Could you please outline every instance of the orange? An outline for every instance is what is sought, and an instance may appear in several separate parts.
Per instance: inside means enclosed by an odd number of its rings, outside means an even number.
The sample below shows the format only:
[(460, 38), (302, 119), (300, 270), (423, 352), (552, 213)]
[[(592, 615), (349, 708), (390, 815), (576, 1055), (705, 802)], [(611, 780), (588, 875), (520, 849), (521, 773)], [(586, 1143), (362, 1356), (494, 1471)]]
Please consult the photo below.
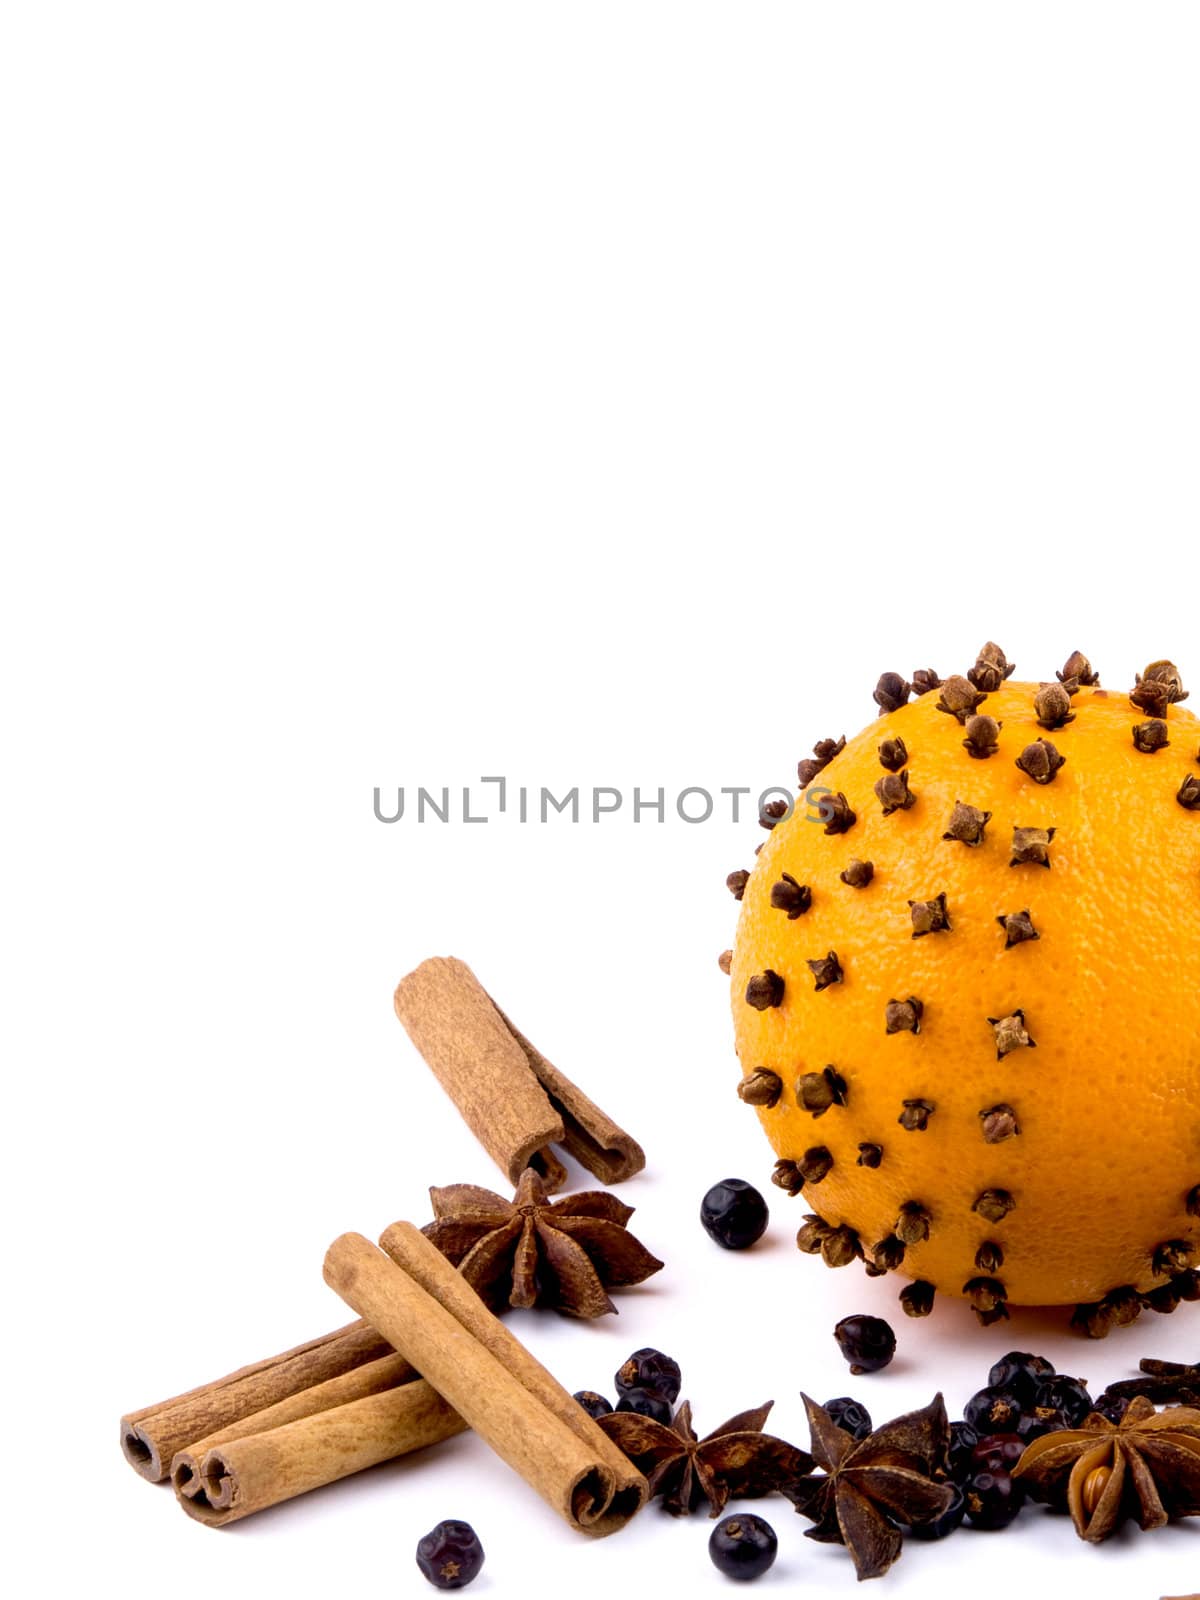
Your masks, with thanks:
[[(744, 1077), (763, 1067), (780, 1078), (778, 1103), (757, 1110), (777, 1157), (809, 1167), (801, 1203), (871, 1259), (882, 1242), (893, 1253), (902, 1206), (918, 1208), (900, 1271), (951, 1295), (969, 1294), (990, 1320), (1001, 1303), (1121, 1307), (1183, 1278), (1200, 1240), (1200, 813), (1176, 799), (1182, 784), (1200, 780), (1200, 721), (1175, 703), (1163, 710), (1170, 744), (1151, 753), (1135, 747), (1132, 729), (1148, 720), (1125, 693), (1079, 686), (1065, 727), (1039, 727), (1034, 704), (1039, 685), (1006, 680), (977, 709), (1002, 723), (993, 755), (972, 758), (957, 716), (939, 710), (937, 688), (881, 716), (837, 753), (766, 840), (745, 886), (731, 969), (736, 1046)], [(903, 739), (911, 804), (886, 815), (874, 787), (885, 775), (878, 750), (884, 739)], [(797, 1082), (830, 1066), (845, 1083), (845, 1101), (815, 1116), (798, 1102)], [(1016, 764), (1024, 748), (1043, 738), (1066, 759), (1049, 783), (1036, 783)], [(1045, 865), (1012, 862), (1014, 827), (1054, 829)], [(990, 814), (978, 845), (944, 837), (957, 801)], [(943, 896), (949, 927), (915, 937), (911, 904)], [(847, 832), (827, 833), (817, 807), (830, 804), (825, 791), (844, 794), (857, 819)], [(811, 907), (793, 918), (771, 903), (784, 874), (811, 891)], [(888, 1002), (920, 1000), (919, 1031), (887, 1031)], [(842, 977), (820, 990), (809, 964), (833, 953)], [(840, 878), (852, 859), (873, 864), (871, 882), (854, 888)], [(974, 1208), (983, 1194), (1000, 1192), (1008, 1213), (993, 1221)], [(746, 989), (772, 998), (766, 972), (783, 979), (779, 1004), (750, 1005)], [(858, 1164), (862, 1145), (878, 1148), (878, 1166)], [(1012, 925), (1016, 943), (997, 919), (1027, 912)], [(913, 1021), (912, 1011), (893, 1010), (893, 1022)]]

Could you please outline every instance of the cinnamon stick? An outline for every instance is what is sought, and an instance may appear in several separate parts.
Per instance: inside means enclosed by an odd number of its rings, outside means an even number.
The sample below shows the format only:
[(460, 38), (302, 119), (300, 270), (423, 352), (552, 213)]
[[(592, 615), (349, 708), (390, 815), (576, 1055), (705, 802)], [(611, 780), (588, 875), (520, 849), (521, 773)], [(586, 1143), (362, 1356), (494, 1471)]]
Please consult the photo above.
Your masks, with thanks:
[(146, 1479), (156, 1482), (168, 1476), (174, 1456), (190, 1444), (328, 1380), (394, 1353), (387, 1340), (360, 1320), (334, 1332), (242, 1368), (219, 1379), (123, 1417), (120, 1426), (121, 1447), (128, 1462)]
[(499, 1009), (467, 965), (455, 957), (431, 957), (400, 981), (393, 1000), (398, 1018), (480, 1142), (515, 1185), (528, 1164), (538, 1169), (551, 1192), (563, 1186), (567, 1174), (551, 1147), (558, 1143), (606, 1184), (624, 1180), (645, 1167), (642, 1148), (531, 1044)]
[(467, 1424), (424, 1380), (412, 1379), (381, 1391), (334, 1405), (276, 1427), (270, 1424), (268, 1412), (253, 1420), (265, 1423), (261, 1431), (238, 1431), (201, 1442), (174, 1458), (172, 1478), (179, 1504), (190, 1516), (211, 1527), (223, 1526), (365, 1469), (441, 1441), (466, 1429)]
[(330, 1286), (392, 1341), (464, 1420), (573, 1527), (598, 1537), (622, 1528), (646, 1500), (647, 1483), (590, 1418), (484, 1306), (419, 1230), (400, 1222), (386, 1231), (388, 1254), (357, 1233), (337, 1238), (326, 1255), (325, 1277)]

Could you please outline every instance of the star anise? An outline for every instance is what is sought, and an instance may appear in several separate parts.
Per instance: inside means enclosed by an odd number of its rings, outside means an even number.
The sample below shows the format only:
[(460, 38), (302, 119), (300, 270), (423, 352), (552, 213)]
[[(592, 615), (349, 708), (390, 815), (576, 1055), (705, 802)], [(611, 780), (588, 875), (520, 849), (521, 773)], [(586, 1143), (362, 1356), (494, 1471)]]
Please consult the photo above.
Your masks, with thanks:
[(616, 1310), (605, 1290), (639, 1283), (664, 1266), (625, 1227), (634, 1211), (608, 1192), (586, 1191), (550, 1200), (543, 1181), (533, 1168), (524, 1169), (512, 1203), (484, 1188), (466, 1183), (429, 1189), (435, 1218), (422, 1230), (491, 1308), (547, 1305), (587, 1319)]
[(896, 1523), (910, 1525), (934, 1519), (948, 1509), (954, 1498), (953, 1487), (933, 1480), (931, 1473), (944, 1466), (949, 1443), (949, 1422), (940, 1393), (927, 1407), (887, 1422), (860, 1442), (835, 1424), (826, 1409), (804, 1395), (812, 1437), (812, 1452), (826, 1476), (809, 1478), (789, 1494), (797, 1509), (816, 1523), (806, 1535), (820, 1542), (844, 1542), (852, 1557), (860, 1580), (883, 1575), (901, 1553), (902, 1539)]
[(664, 1509), (676, 1516), (688, 1514), (707, 1498), (712, 1518), (718, 1516), (730, 1498), (753, 1498), (778, 1490), (792, 1496), (812, 1469), (812, 1457), (806, 1452), (761, 1430), (774, 1402), (735, 1415), (702, 1439), (693, 1431), (690, 1401), (683, 1402), (668, 1426), (634, 1412), (615, 1412), (599, 1417), (599, 1425), (648, 1478), (651, 1497), (661, 1495)]
[(1158, 1528), (1174, 1517), (1200, 1515), (1200, 1410), (1178, 1405), (1157, 1413), (1152, 1401), (1140, 1395), (1132, 1400), (1118, 1425), (1093, 1411), (1079, 1430), (1057, 1430), (1030, 1443), (1013, 1472), (1033, 1486), (1039, 1498), (1068, 1506), (1078, 1535), (1091, 1543), (1106, 1540), (1127, 1517), (1134, 1517), (1143, 1529)]

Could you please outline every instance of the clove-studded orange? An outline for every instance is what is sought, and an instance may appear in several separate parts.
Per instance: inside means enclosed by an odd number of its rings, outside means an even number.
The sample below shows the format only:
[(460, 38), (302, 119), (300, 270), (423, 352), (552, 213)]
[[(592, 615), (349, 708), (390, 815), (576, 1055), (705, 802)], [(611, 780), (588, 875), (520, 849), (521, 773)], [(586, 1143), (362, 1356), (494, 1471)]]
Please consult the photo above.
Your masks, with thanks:
[(1106, 690), (1079, 653), (1050, 684), (1014, 681), (1002, 650), (988, 644), (971, 672), (942, 681), (932, 672), (880, 678), (878, 719), (848, 742), (824, 740), (800, 767), (801, 795), (787, 818), (763, 818), (771, 831), (740, 891), (741, 907), (730, 971), (736, 1042), (745, 1090), (778, 1157), (775, 1181), (806, 1205), (797, 1243), (835, 1265), (861, 1260), (872, 1273), (897, 1270), (914, 1280), (904, 1309), (923, 1315), (935, 1289), (968, 1298), (985, 1323), (1003, 1317), (1009, 1304), (1077, 1304), (1076, 1324), (1096, 1336), (1149, 1304), (1162, 1311), (1196, 1295), (1200, 1236), (1200, 721), (1179, 704), (1187, 696), (1171, 662), (1154, 662), (1129, 691)]

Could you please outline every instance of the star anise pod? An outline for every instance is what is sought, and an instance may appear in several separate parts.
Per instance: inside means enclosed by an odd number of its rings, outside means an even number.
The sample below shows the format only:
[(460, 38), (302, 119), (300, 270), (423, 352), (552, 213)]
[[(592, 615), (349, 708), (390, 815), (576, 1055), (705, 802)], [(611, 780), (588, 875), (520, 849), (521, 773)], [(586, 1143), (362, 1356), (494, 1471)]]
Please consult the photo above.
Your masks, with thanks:
[(1153, 1402), (1140, 1395), (1132, 1400), (1118, 1425), (1093, 1411), (1079, 1430), (1057, 1430), (1030, 1443), (1013, 1472), (1034, 1487), (1038, 1497), (1069, 1508), (1078, 1536), (1092, 1543), (1106, 1540), (1127, 1517), (1134, 1517), (1143, 1529), (1158, 1528), (1174, 1517), (1200, 1515), (1200, 1410), (1178, 1405), (1157, 1413)]
[(820, 1542), (844, 1542), (852, 1557), (860, 1580), (883, 1575), (901, 1553), (902, 1539), (896, 1523), (909, 1525), (934, 1519), (948, 1509), (955, 1495), (951, 1485), (933, 1480), (931, 1473), (945, 1465), (950, 1435), (946, 1410), (940, 1392), (927, 1407), (887, 1422), (860, 1442), (836, 1425), (825, 1408), (803, 1395), (812, 1436), (812, 1453), (826, 1476), (809, 1478), (789, 1494), (797, 1509), (816, 1523), (806, 1535)]
[(775, 1490), (793, 1495), (814, 1465), (810, 1454), (761, 1430), (774, 1402), (735, 1415), (700, 1440), (693, 1431), (690, 1402), (684, 1400), (668, 1426), (634, 1412), (615, 1412), (599, 1417), (599, 1425), (648, 1478), (651, 1497), (661, 1495), (664, 1509), (676, 1516), (689, 1514), (706, 1498), (713, 1518), (719, 1515), (728, 1500), (762, 1496)]
[(616, 1310), (605, 1290), (639, 1283), (664, 1266), (625, 1227), (634, 1210), (605, 1191), (587, 1191), (550, 1200), (543, 1181), (533, 1168), (524, 1169), (512, 1203), (484, 1188), (466, 1183), (429, 1189), (435, 1218), (422, 1230), (492, 1309), (546, 1305), (588, 1319)]

